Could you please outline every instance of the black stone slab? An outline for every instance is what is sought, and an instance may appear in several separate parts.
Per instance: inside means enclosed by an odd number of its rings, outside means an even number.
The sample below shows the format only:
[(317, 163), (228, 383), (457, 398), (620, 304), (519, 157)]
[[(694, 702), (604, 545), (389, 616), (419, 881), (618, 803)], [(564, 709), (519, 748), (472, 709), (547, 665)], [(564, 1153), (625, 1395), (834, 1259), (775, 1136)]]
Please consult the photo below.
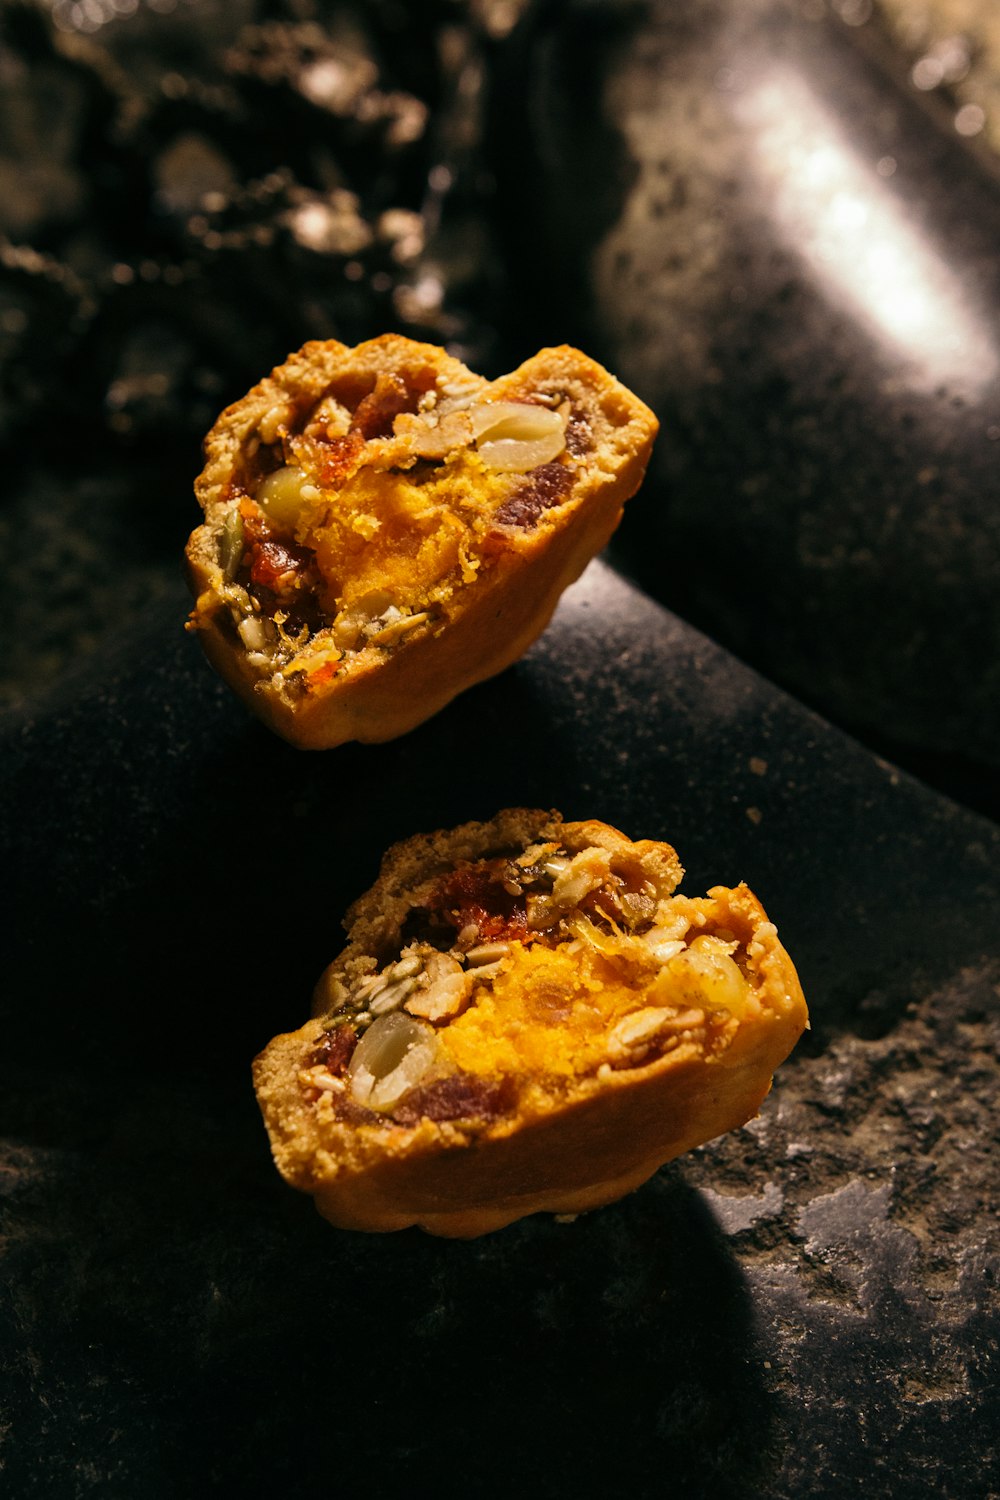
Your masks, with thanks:
[[(596, 563), (565, 599), (549, 632), (520, 665), (468, 694), (410, 737), (310, 756), (284, 746), (244, 715), (181, 632), (182, 596), (126, 643), (102, 679), (82, 677), (33, 719), (6, 722), (3, 744), (6, 871), (2, 1078), (4, 1482), (11, 1496), (570, 1494), (977, 1497), (998, 1493), (995, 1386), (996, 1162), (1000, 833), (871, 757)], [(339, 944), (339, 919), (391, 840), (519, 802), (546, 804), (677, 843), (692, 892), (745, 877), (760, 894), (800, 967), (814, 1022), (754, 1124), (673, 1164), (627, 1201), (565, 1225), (540, 1216), (475, 1243), (438, 1242), (416, 1231), (373, 1238), (333, 1231), (273, 1171), (249, 1082), (248, 1061), (271, 1034), (304, 1020), (312, 981)]]
[[(643, 4), (580, 2), (536, 7), (498, 99), (495, 163), (506, 192), (510, 263), (521, 283), (526, 335), (581, 341), (654, 405), (664, 424), (653, 465), (658, 478), (629, 508), (615, 544), (618, 558), (648, 590), (808, 703), (879, 744), (893, 746), (994, 812), (1000, 811), (1000, 341), (1000, 160), (955, 128), (955, 112), (912, 86), (908, 64), (879, 33), (872, 8), (763, 0), (672, 0)], [(969, 29), (993, 24), (986, 6), (964, 12)]]

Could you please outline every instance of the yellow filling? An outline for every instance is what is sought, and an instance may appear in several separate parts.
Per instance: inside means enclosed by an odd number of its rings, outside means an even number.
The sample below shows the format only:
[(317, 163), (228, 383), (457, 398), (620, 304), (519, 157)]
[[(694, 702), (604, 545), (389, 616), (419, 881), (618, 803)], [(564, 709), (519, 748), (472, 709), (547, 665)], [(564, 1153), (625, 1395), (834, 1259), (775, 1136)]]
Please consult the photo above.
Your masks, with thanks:
[(323, 606), (334, 613), (377, 590), (414, 609), (424, 606), (444, 579), (470, 568), (467, 548), (512, 489), (510, 477), (488, 469), (474, 452), (467, 451), (436, 467), (428, 477), (363, 467), (335, 492), (304, 499), (295, 526), (296, 541), (313, 549), (327, 588)]
[[(712, 938), (695, 938), (695, 944), (646, 974), (581, 945), (555, 947), (514, 945), (489, 990), (478, 990), (469, 1009), (438, 1031), (440, 1047), (457, 1069), (480, 1075), (511, 1073), (579, 1077), (592, 1073), (609, 1059), (609, 1036), (621, 1022), (642, 1012), (667, 1010), (688, 1021), (673, 1034), (690, 1036), (704, 1026), (709, 1015), (718, 1037), (728, 1033), (756, 1001), (747, 982), (723, 944)], [(636, 1062), (642, 1059), (642, 1048), (637, 1048)]]

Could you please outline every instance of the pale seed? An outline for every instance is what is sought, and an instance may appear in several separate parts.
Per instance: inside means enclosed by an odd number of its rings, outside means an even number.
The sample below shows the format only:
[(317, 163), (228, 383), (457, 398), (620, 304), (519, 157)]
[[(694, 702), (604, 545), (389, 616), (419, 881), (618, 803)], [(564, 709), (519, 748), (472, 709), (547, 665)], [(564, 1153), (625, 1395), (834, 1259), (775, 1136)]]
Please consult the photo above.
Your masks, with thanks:
[(466, 963), (476, 967), (486, 964), (491, 964), (505, 957), (510, 951), (509, 944), (502, 942), (494, 942), (481, 944), (469, 949), (465, 954)]
[(369, 1009), (374, 1016), (382, 1016), (399, 1009), (403, 1003), (416, 987), (417, 981), (413, 978), (407, 978), (395, 983), (390, 984), (369, 1002)]

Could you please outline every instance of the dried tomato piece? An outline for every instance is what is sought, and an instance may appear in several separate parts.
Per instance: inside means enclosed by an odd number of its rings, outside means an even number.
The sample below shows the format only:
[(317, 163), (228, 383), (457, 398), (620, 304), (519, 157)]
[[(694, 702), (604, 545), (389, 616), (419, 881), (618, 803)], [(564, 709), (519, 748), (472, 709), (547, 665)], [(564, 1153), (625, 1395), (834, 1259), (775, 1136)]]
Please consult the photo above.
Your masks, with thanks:
[(324, 1066), (333, 1076), (338, 1077), (345, 1073), (358, 1041), (358, 1034), (351, 1025), (344, 1023), (332, 1030), (324, 1033), (311, 1055), (309, 1064)]
[(345, 435), (323, 443), (323, 458), (318, 470), (318, 480), (323, 487), (336, 487), (344, 483), (354, 472), (358, 466), (364, 447), (365, 439), (361, 433), (352, 431)]
[(508, 862), (502, 858), (459, 867), (439, 883), (429, 903), (431, 910), (439, 910), (444, 918), (459, 931), (471, 925), (475, 927), (480, 941), (525, 941), (528, 935), (525, 892), (519, 888), (516, 892), (507, 889), (504, 882), (509, 881)]
[(307, 549), (273, 539), (252, 543), (249, 573), (252, 584), (270, 590), (277, 595), (286, 594), (300, 586), (312, 562), (312, 555)]
[(558, 460), (539, 466), (527, 475), (524, 483), (519, 486), (498, 509), (493, 518), (496, 524), (524, 529), (530, 529), (545, 511), (562, 503), (567, 497), (573, 485), (573, 471)]
[(489, 1079), (466, 1073), (457, 1073), (437, 1080), (411, 1091), (393, 1112), (394, 1119), (401, 1124), (416, 1124), (423, 1120), (442, 1121), (472, 1118), (490, 1121), (513, 1110), (517, 1100), (517, 1088), (513, 1078)]
[(240, 500), (239, 512), (243, 527), (245, 545), (249, 546), (254, 543), (268, 540), (271, 536), (271, 530), (263, 511), (259, 505), (248, 496)]
[(315, 669), (306, 673), (306, 681), (310, 689), (314, 689), (332, 680), (343, 666), (343, 660), (326, 659)]
[(340, 1123), (351, 1126), (367, 1125), (365, 1126), (386, 1127), (391, 1123), (391, 1117), (385, 1114), (376, 1112), (355, 1103), (345, 1094), (335, 1096), (332, 1110), (334, 1119)]
[(272, 615), (280, 609), (286, 612), (286, 627), (293, 634), (303, 628), (314, 628), (319, 621), (318, 604), (315, 594), (317, 581), (313, 552), (308, 548), (278, 538), (271, 529), (268, 519), (258, 505), (248, 499), (240, 503), (240, 516), (243, 527), (243, 554), (238, 576), (267, 614)]
[(407, 372), (406, 377), (393, 373), (379, 375), (372, 391), (361, 400), (355, 410), (350, 431), (360, 433), (364, 439), (388, 437), (392, 434), (394, 420), (399, 414), (415, 412), (424, 393), (434, 385), (436, 378), (431, 370), (420, 372)]
[(578, 410), (573, 410), (566, 423), (565, 434), (566, 451), (574, 458), (582, 457), (592, 450), (594, 445), (593, 433), (587, 417)]

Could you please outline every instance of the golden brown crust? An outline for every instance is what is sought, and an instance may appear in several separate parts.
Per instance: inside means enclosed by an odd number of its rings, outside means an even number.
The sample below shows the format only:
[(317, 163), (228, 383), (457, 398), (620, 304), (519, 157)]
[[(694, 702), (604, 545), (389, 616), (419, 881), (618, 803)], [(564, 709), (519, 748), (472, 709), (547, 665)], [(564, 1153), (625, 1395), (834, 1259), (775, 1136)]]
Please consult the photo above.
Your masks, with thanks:
[[(400, 735), (432, 715), (464, 689), (500, 671), (519, 658), (547, 624), (561, 594), (612, 536), (625, 502), (641, 484), (657, 428), (654, 414), (595, 362), (567, 346), (544, 350), (512, 373), (490, 384), (439, 349), (391, 334), (350, 349), (334, 341), (309, 343), (220, 416), (205, 442), (206, 465), (194, 488), (206, 520), (192, 535), (187, 550), (189, 577), (197, 601), (191, 620), (214, 667), (272, 729), (301, 748), (328, 748), (352, 739), (373, 743)], [(367, 649), (323, 681), (265, 670), (237, 633), (239, 609), (220, 559), (220, 537), (233, 508), (261, 482), (260, 447), (297, 431), (334, 388), (343, 401), (358, 403), (378, 378), (400, 375), (418, 382), (433, 380), (433, 398), (461, 402), (536, 402), (554, 391), (585, 417), (594, 445), (585, 454), (564, 453), (557, 462), (573, 472), (569, 495), (523, 525), (498, 525), (477, 557), (475, 576), (465, 576), (436, 606), (433, 619), (387, 649)], [(406, 452), (405, 420), (395, 436), (374, 439), (368, 450), (386, 467)]]
[[(255, 1084), (277, 1164), (289, 1183), (314, 1195), (320, 1212), (340, 1227), (382, 1231), (418, 1224), (433, 1233), (463, 1237), (485, 1233), (538, 1210), (573, 1213), (610, 1203), (643, 1182), (672, 1157), (746, 1122), (757, 1112), (770, 1086), (773, 1071), (792, 1049), (808, 1018), (794, 967), (759, 902), (745, 886), (713, 888), (708, 897), (692, 901), (671, 895), (682, 873), (671, 846), (646, 840), (636, 844), (599, 822), (563, 823), (558, 814), (515, 808), (493, 820), (407, 841), (388, 852), (376, 885), (352, 907), (346, 923), (350, 942), (316, 987), (316, 1017), (298, 1031), (275, 1038), (254, 1063)], [(742, 1015), (727, 1018), (724, 1043), (708, 1051), (687, 1034), (674, 1049), (624, 1067), (603, 1066), (582, 1077), (526, 1076), (520, 1080), (516, 1108), (493, 1119), (338, 1119), (332, 1099), (303, 1088), (302, 1073), (326, 1032), (331, 979), (347, 980), (396, 951), (407, 912), (424, 901), (443, 873), (457, 865), (551, 840), (567, 852), (595, 847), (609, 850), (613, 868), (628, 872), (667, 902), (680, 902), (698, 930), (723, 932), (736, 943), (753, 981)]]

